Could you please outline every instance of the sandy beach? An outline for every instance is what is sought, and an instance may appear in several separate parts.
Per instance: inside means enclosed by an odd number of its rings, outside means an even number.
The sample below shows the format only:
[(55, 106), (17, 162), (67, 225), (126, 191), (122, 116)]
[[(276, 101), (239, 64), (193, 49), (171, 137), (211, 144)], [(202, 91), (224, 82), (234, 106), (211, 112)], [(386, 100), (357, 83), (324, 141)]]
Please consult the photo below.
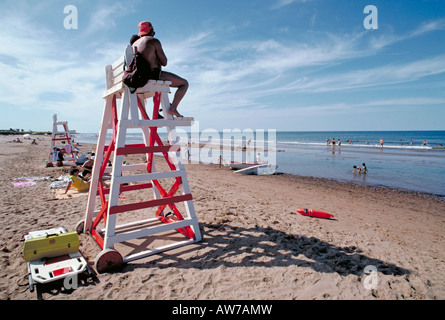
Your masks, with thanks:
[[(81, 283), (76, 290), (67, 292), (53, 289), (41, 294), (44, 300), (90, 300), (111, 299), (186, 300), (205, 299), (212, 300), (243, 299), (274, 300), (309, 299), (355, 299), (359, 300), (406, 299), (445, 299), (445, 201), (429, 195), (378, 187), (369, 187), (320, 179), (287, 175), (259, 176), (236, 175), (230, 169), (209, 165), (187, 164), (188, 177), (203, 236), (202, 242), (125, 264), (121, 271), (97, 275), (95, 279)], [(0, 185), (1, 249), (0, 300), (36, 300), (36, 293), (31, 293), (28, 286), (27, 266), (21, 254), (23, 243), (19, 241), (23, 232), (63, 226), (71, 232), (84, 216), (87, 203), (87, 195), (58, 200), (49, 187), (49, 181), (37, 180), (34, 185), (15, 187), (12, 182), (21, 177), (57, 177), (68, 173), (70, 166), (45, 168), (51, 138), (42, 136), (37, 146), (26, 140), (22, 143), (6, 143), (16, 137), (0, 136)], [(100, 249), (88, 234), (80, 234), (80, 251), (91, 266)], [(310, 208), (330, 212), (336, 217), (330, 221), (299, 215), (296, 208)], [(370, 265), (376, 272), (370, 289), (370, 274), (364, 271)], [(79, 147), (83, 152), (94, 150), (94, 146), (86, 145)]]

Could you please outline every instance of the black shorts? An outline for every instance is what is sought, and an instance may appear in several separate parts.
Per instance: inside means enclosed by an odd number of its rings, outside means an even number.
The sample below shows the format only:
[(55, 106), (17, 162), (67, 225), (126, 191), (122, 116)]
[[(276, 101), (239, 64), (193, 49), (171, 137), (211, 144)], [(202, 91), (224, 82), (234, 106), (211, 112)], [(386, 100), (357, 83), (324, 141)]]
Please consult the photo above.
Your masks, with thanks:
[(150, 80), (159, 80), (161, 71), (161, 69), (157, 68), (150, 70), (149, 77)]

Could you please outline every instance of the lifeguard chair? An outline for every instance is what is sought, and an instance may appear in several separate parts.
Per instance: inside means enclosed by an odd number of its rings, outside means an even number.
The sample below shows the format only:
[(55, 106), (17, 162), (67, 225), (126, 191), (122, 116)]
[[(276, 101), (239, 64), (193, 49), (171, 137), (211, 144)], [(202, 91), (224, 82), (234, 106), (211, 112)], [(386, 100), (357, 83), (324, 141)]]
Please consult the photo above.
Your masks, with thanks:
[[(53, 126), (51, 138), (50, 154), (49, 155), (48, 163), (57, 162), (57, 153), (56, 149), (63, 149), (64, 157), (64, 161), (77, 161), (74, 153), (75, 149), (72, 143), (72, 139), (71, 134), (76, 132), (69, 130), (67, 121), (58, 121), (57, 114), (53, 114)], [(65, 157), (66, 154), (69, 157)]]
[[(171, 82), (150, 80), (144, 87), (131, 94), (129, 89), (122, 81), (124, 66), (130, 63), (134, 55), (133, 47), (128, 46), (123, 56), (111, 65), (106, 66), (106, 90), (103, 95), (105, 102), (102, 122), (98, 139), (85, 218), (77, 225), (77, 231), (89, 233), (103, 251), (95, 259), (95, 268), (100, 273), (119, 267), (125, 263), (167, 250), (194, 243), (202, 240), (185, 169), (180, 160), (180, 147), (174, 144), (174, 128), (178, 126), (191, 126), (194, 118), (175, 118), (167, 113), (170, 107), (169, 96)], [(128, 129), (141, 129), (144, 144), (126, 144)], [(142, 155), (147, 163), (124, 165), (126, 155)], [(159, 127), (166, 127), (169, 134), (171, 144), (164, 144), (158, 133)], [(146, 109), (146, 100), (153, 98), (153, 111), (151, 119)], [(117, 225), (118, 217), (127, 217), (126, 223)], [(157, 119), (161, 107), (165, 118)], [(162, 171), (155, 164), (158, 160), (163, 163)], [(106, 174), (111, 180), (108, 186), (104, 181)], [(107, 142), (107, 132), (112, 131), (111, 139)], [(135, 201), (134, 197), (143, 197), (143, 201)], [(117, 99), (121, 100), (120, 111), (117, 106)]]

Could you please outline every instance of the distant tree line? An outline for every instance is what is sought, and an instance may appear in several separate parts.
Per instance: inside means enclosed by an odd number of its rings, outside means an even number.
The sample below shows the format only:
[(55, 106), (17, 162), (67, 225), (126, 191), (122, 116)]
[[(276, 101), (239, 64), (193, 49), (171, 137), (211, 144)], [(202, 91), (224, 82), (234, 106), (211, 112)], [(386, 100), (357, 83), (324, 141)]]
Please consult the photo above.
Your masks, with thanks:
[(46, 133), (50, 134), (52, 132), (48, 131), (36, 131), (30, 130), (26, 131), (23, 129), (15, 129), (11, 128), (8, 130), (0, 129), (0, 134), (4, 135), (8, 135), (27, 134), (46, 134)]

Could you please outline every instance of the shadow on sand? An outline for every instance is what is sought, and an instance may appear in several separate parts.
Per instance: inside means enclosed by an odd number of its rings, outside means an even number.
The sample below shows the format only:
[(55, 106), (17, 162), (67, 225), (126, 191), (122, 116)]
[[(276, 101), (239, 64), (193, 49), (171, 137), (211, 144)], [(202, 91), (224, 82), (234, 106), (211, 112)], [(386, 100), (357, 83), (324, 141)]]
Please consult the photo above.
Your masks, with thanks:
[(223, 265), (227, 267), (270, 267), (295, 265), (303, 267), (310, 267), (317, 272), (328, 273), (337, 273), (344, 277), (350, 274), (359, 276), (363, 275), (365, 267), (369, 265), (376, 267), (378, 272), (388, 275), (399, 275), (410, 274), (409, 270), (397, 266), (365, 255), (357, 248), (353, 246), (345, 247), (340, 247), (318, 239), (314, 237), (301, 236), (288, 234), (270, 227), (264, 228), (256, 226), (248, 229), (227, 224), (200, 224), (203, 231), (203, 240), (196, 244), (153, 256), (149, 262), (139, 263), (135, 261), (124, 266), (122, 272), (129, 272), (137, 268), (146, 268), (155, 266), (159, 268), (166, 268), (170, 267), (181, 268), (212, 269)]

